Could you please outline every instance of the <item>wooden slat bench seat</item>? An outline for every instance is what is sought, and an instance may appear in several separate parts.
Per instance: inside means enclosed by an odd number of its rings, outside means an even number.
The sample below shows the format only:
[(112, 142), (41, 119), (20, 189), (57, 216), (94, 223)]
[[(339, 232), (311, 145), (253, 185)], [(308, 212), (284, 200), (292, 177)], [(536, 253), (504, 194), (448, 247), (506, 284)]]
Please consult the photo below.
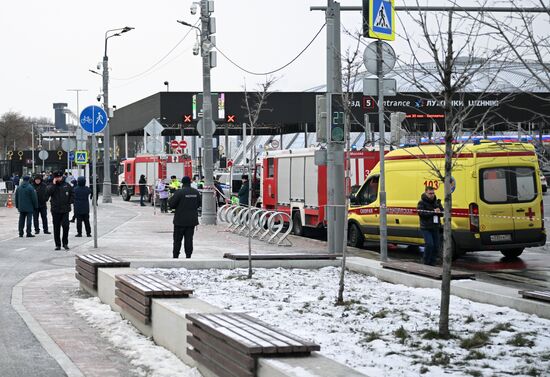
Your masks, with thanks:
[(185, 298), (194, 292), (192, 289), (184, 288), (167, 280), (152, 274), (123, 274), (115, 276), (115, 303), (130, 313), (145, 324), (149, 324), (151, 317), (151, 298)]
[(550, 291), (530, 291), (522, 290), (524, 291), (519, 291), (523, 298), (526, 298), (538, 300), (546, 302), (550, 302)]
[[(443, 270), (442, 267), (436, 266), (431, 266), (413, 262), (391, 261), (389, 262), (383, 262), (381, 267), (385, 268), (397, 270), (402, 271), (413, 274), (429, 277), (440, 280), (442, 279)], [(473, 273), (462, 271), (457, 271), (451, 270), (451, 279), (475, 279), (475, 274)]]
[(97, 289), (97, 272), (98, 268), (113, 267), (130, 267), (130, 262), (121, 260), (104, 254), (88, 254), (86, 255), (77, 255), (75, 258), (75, 266), (76, 272), (75, 277), (83, 284), (92, 289)]
[[(343, 255), (339, 254), (319, 254), (297, 253), (293, 254), (285, 253), (273, 253), (269, 254), (252, 254), (251, 257), (252, 260), (333, 260)], [(248, 254), (225, 253), (223, 257), (227, 259), (238, 260), (246, 260), (250, 259)]]
[(313, 351), (320, 351), (320, 346), (273, 327), (257, 319), (242, 313), (225, 313), (191, 314), (185, 315), (189, 322), (187, 328), (191, 335), (187, 337), (188, 347), (186, 353), (220, 377), (251, 377), (256, 376), (258, 358), (262, 356), (307, 356)]

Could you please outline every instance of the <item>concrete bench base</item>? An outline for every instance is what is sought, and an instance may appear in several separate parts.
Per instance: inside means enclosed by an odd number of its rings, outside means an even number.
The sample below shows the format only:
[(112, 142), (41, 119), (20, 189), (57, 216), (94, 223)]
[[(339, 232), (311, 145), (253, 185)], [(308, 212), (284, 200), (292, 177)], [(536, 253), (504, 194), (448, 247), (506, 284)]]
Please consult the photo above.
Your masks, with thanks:
[[(115, 276), (119, 274), (137, 274), (141, 272), (136, 269), (132, 268), (98, 268), (98, 277), (97, 291), (81, 284), (82, 289), (99, 298), (104, 303), (110, 305), (113, 310), (119, 312), (123, 317), (131, 322), (142, 334), (153, 339), (155, 343), (169, 350), (189, 366), (197, 367), (205, 377), (216, 377), (211, 371), (196, 362), (186, 354), (188, 333), (187, 328), (188, 321), (184, 316), (189, 313), (219, 313), (221, 309), (192, 296), (188, 298), (153, 298), (151, 305), (151, 323), (147, 325), (124, 310), (115, 303)], [(257, 376), (262, 377), (300, 377), (306, 375), (313, 375), (317, 377), (359, 377), (364, 375), (342, 364), (321, 355), (314, 351), (309, 358), (295, 358), (289, 357), (272, 359), (262, 357), (258, 359), (258, 369)], [(234, 262), (215, 260), (217, 261), (189, 261), (190, 263), (168, 264), (162, 267), (173, 267), (216, 268), (219, 263), (224, 268), (245, 267)], [(320, 263), (312, 260), (310, 265), (301, 260), (294, 268), (318, 268), (336, 263)], [(160, 267), (151, 261), (132, 262), (132, 266), (136, 264), (149, 267)], [(274, 267), (273, 263), (266, 263), (265, 267), (269, 266)]]

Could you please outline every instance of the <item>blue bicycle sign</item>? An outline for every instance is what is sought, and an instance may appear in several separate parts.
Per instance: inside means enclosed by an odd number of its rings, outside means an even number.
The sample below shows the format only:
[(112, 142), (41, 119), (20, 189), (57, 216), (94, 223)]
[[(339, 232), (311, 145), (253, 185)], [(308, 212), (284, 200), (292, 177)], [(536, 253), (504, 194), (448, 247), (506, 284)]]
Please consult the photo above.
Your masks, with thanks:
[(108, 118), (106, 112), (101, 108), (97, 106), (87, 106), (80, 114), (80, 125), (86, 132), (91, 133), (95, 133), (100, 132), (107, 126), (108, 122)]

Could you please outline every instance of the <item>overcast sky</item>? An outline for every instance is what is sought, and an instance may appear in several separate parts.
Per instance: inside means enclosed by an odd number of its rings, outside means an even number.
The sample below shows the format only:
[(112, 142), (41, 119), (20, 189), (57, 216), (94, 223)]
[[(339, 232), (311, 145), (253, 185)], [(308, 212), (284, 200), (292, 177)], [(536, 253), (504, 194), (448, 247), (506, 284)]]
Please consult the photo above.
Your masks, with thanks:
[[(110, 72), (110, 104), (121, 107), (158, 92), (166, 90), (165, 81), (169, 82), (170, 91), (202, 91), (201, 60), (191, 52), (196, 37), (193, 31), (182, 41), (189, 29), (177, 23), (178, 18), (193, 23), (199, 18), (189, 13), (190, 0), (102, 0), (88, 1), (62, 0), (21, 0), (4, 2), (0, 14), (0, 39), (2, 50), (0, 85), (0, 114), (9, 111), (17, 111), (26, 116), (42, 116), (53, 118), (52, 102), (65, 102), (76, 113), (76, 94), (67, 89), (85, 89), (80, 94), (80, 108), (97, 102), (96, 97), (101, 91), (101, 77), (90, 72), (102, 60), (104, 45), (104, 32), (109, 29), (132, 26), (135, 30), (109, 40), (108, 49)], [(311, 5), (326, 5), (326, 0), (215, 0), (215, 14), (217, 25), (217, 46), (238, 64), (251, 71), (262, 72), (274, 69), (288, 62), (304, 48), (324, 23), (324, 12), (308, 10)], [(275, 90), (299, 91), (325, 83), (326, 31), (323, 31), (307, 51), (291, 66), (275, 75), (279, 78)], [(254, 87), (264, 77), (247, 75), (218, 54), (218, 67), (212, 70), (212, 91), (240, 91), (246, 79), (247, 87)], [(353, 31), (361, 29), (361, 12), (348, 12), (342, 16), (342, 24)], [(342, 0), (341, 5), (361, 5), (360, 0)], [(446, 1), (429, 1), (429, 5), (450, 4)], [(396, 42), (397, 53), (403, 44)], [(155, 65), (173, 49), (172, 53)]]

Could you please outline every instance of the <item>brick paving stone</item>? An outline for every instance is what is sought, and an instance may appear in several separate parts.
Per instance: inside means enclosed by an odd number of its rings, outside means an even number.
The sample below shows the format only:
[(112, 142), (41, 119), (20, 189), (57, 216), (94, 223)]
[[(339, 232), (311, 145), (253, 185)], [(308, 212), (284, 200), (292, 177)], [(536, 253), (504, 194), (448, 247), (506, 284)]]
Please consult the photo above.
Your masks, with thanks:
[(23, 305), (44, 330), (80, 370), (87, 377), (101, 377), (112, 376), (129, 377), (138, 375), (136, 367), (131, 364), (130, 359), (117, 350), (109, 341), (101, 336), (98, 330), (91, 327), (80, 315), (75, 312), (71, 302), (72, 298), (90, 297), (78, 289), (78, 283), (74, 277), (74, 271), (66, 270), (60, 270), (53, 274), (51, 270), (46, 277), (36, 276), (35, 280), (28, 282), (23, 289)]

